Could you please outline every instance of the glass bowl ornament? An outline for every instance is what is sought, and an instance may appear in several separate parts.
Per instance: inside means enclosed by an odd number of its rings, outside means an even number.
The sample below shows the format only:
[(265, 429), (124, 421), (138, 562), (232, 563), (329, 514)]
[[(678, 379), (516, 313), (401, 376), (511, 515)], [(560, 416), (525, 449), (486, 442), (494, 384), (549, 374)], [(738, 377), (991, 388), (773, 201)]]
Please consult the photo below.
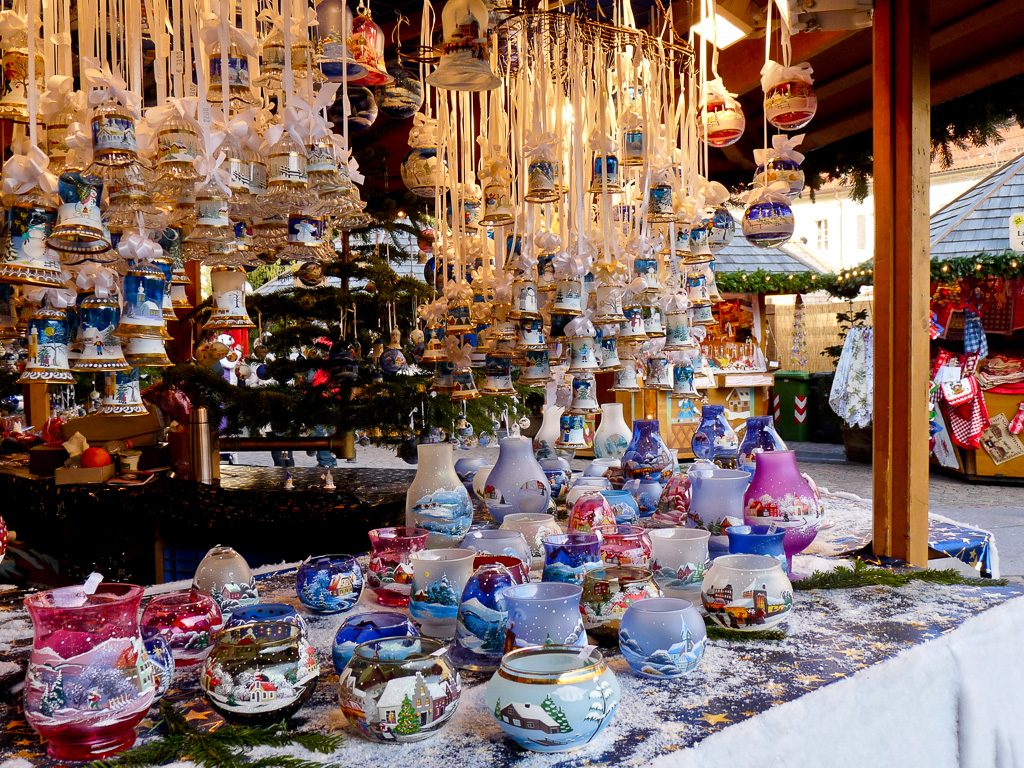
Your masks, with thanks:
[(605, 563), (616, 565), (649, 566), (652, 550), (650, 537), (647, 529), (637, 525), (623, 524), (606, 524), (594, 529), (602, 539), (601, 550), (601, 557)]
[(296, 575), (296, 592), (301, 603), (307, 608), (317, 613), (331, 614), (347, 611), (355, 606), (362, 592), (364, 580), (362, 570), (353, 555), (342, 554), (338, 555), (322, 555), (308, 558), (300, 565)]
[(512, 575), (502, 564), (488, 564), (477, 567), (464, 586), (459, 607), (455, 639), (450, 651), (454, 663), (461, 668), (476, 671), (492, 671), (497, 668), (502, 655), (508, 616), (507, 605), (502, 591), (517, 583)]
[[(348, 95), (349, 107), (347, 119), (350, 131), (354, 134), (366, 133), (375, 123), (379, 114), (379, 108), (373, 93), (369, 88), (361, 87), (350, 87)], [(342, 93), (341, 98), (345, 98)]]
[(588, 532), (571, 531), (566, 534), (555, 534), (546, 536), (543, 541), (545, 556), (542, 580), (546, 582), (561, 582), (582, 585), (584, 576), (587, 571), (602, 567), (602, 561), (600, 555), (600, 539), (596, 533)]
[(698, 130), (702, 138), (710, 147), (723, 148), (738, 142), (745, 129), (745, 117), (741, 106), (735, 95), (729, 92), (720, 78), (716, 78), (707, 82), (703, 97), (704, 103), (700, 110)]
[(341, 675), (340, 684), (341, 709), (350, 725), (354, 725), (363, 736), (371, 741), (400, 744), (421, 741), (438, 733), (451, 719), (457, 709), (461, 692), (461, 680), (444, 644), (433, 639), (414, 637), (397, 637), (374, 640), (356, 646), (351, 660)]
[(755, 459), (755, 470), (743, 500), (743, 518), (747, 525), (772, 525), (785, 530), (784, 546), (787, 560), (787, 572), (794, 578), (799, 578), (792, 570), (792, 556), (807, 548), (815, 538), (823, 520), (823, 509), (816, 489), (806, 476), (799, 473), (794, 452), (789, 450), (758, 453)]
[(607, 498), (601, 493), (599, 488), (594, 487), (577, 498), (571, 507), (567, 527), (568, 532), (591, 532), (604, 525), (615, 524), (616, 520), (615, 512)]
[(804, 128), (814, 117), (817, 107), (817, 98), (813, 88), (812, 67), (807, 61), (794, 66), (784, 66), (769, 59), (761, 69), (761, 82), (764, 95), (764, 116), (770, 124), (782, 131), (792, 131)]
[[(397, 61), (392, 61), (386, 65), (386, 72), (394, 78), (393, 84), (376, 87), (375, 92), (376, 100), (380, 111), (392, 119), (401, 120), (407, 120), (413, 117), (423, 105), (424, 97), (424, 88), (417, 75), (403, 66)], [(318, 5), (318, 12), (322, 4)]]
[(795, 229), (795, 221), (792, 209), (789, 203), (789, 183), (782, 180), (753, 188), (747, 198), (747, 206), (743, 215), (742, 226), (744, 236), (751, 245), (768, 248), (781, 245), (789, 241)]
[(499, 669), (488, 683), (486, 690), (486, 706), (507, 736), (520, 747), (542, 753), (565, 752), (583, 748), (602, 732), (614, 715), (620, 698), (620, 689), (613, 672), (596, 648), (550, 645), (516, 650), (503, 657)]
[(205, 662), (199, 682), (214, 709), (227, 720), (252, 725), (276, 723), (291, 717), (312, 695), (321, 672), (314, 649), (295, 625), (281, 621), (249, 623), (221, 631), (215, 638), (215, 644)]
[(223, 621), (220, 609), (211, 597), (193, 588), (188, 591), (155, 596), (146, 606), (141, 616), (141, 629), (144, 636), (161, 635), (167, 642), (177, 667), (191, 666), (202, 661), (209, 652), (212, 635), (222, 627)]
[(584, 576), (580, 606), (585, 629), (594, 640), (600, 644), (614, 645), (617, 640), (621, 619), (630, 605), (639, 600), (661, 596), (650, 569), (644, 566), (607, 566), (589, 571)]
[(675, 527), (671, 528), (654, 529), (649, 532), (652, 545), (651, 567), (655, 581), (664, 594), (671, 597), (681, 597), (687, 599), (697, 599), (704, 574), (710, 563), (709, 554), (709, 546), (710, 533), (705, 530)]
[(775, 557), (741, 554), (720, 556), (713, 561), (702, 582), (701, 597), (705, 612), (714, 622), (727, 629), (742, 631), (753, 631), (771, 628), (785, 620), (793, 605), (792, 586), (781, 564)]
[(24, 600), (33, 624), (34, 638), (25, 679), (23, 708), (26, 722), (47, 742), (47, 755), (60, 762), (100, 759), (129, 748), (136, 740), (135, 726), (144, 718), (155, 698), (154, 672), (141, 637), (138, 620), (143, 588), (136, 585), (101, 583), (88, 595), (83, 587), (66, 587), (30, 595)]
[(237, 607), (256, 604), (259, 598), (254, 577), (245, 559), (231, 547), (218, 545), (208, 551), (198, 566), (191, 586), (202, 593), (210, 595), (217, 604), (225, 618)]
[(366, 577), (367, 584), (374, 593), (378, 603), (391, 607), (407, 607), (412, 589), (413, 575), (411, 560), (412, 554), (425, 549), (429, 531), (424, 529), (409, 527), (385, 527), (371, 530), (368, 534), (371, 542), (371, 554)]
[(418, 637), (419, 633), (411, 621), (405, 614), (393, 611), (371, 611), (351, 615), (342, 622), (335, 635), (332, 646), (332, 658), (335, 670), (340, 676), (353, 656), (356, 646), (368, 642), (385, 638)]
[(308, 626), (305, 620), (294, 606), (284, 603), (262, 603), (254, 605), (244, 606), (235, 609), (227, 619), (225, 623), (225, 629), (233, 628), (247, 624), (259, 622), (281, 622), (293, 625), (298, 628), (304, 637), (308, 637)]
[(508, 607), (509, 617), (504, 646), (505, 653), (514, 649), (534, 645), (566, 645), (582, 647), (588, 643), (580, 611), (581, 585), (559, 582), (532, 582), (506, 588), (503, 593)]
[(676, 598), (665, 597), (644, 599), (633, 603), (626, 611), (621, 621), (618, 638), (620, 651), (635, 673), (651, 678), (678, 678), (696, 669), (705, 652), (707, 634), (702, 615), (690, 601)]

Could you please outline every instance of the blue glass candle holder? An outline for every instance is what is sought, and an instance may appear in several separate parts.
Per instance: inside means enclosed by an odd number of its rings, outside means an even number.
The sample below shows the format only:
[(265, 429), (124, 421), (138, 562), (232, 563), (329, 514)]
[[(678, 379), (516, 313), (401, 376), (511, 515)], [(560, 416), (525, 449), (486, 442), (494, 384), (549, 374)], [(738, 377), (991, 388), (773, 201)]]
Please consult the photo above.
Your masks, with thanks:
[(351, 615), (342, 622), (335, 636), (332, 647), (332, 656), (335, 670), (340, 674), (353, 656), (355, 647), (362, 643), (385, 638), (413, 636), (419, 636), (419, 632), (406, 615), (393, 611), (373, 611)]
[(224, 629), (229, 629), (246, 624), (261, 622), (283, 622), (291, 624), (299, 628), (302, 637), (308, 637), (308, 627), (302, 616), (290, 605), (283, 603), (264, 603), (260, 604), (239, 607), (231, 613), (225, 624)]
[(640, 675), (653, 678), (678, 677), (695, 670), (704, 654), (707, 636), (704, 622), (698, 610), (687, 600), (659, 597), (639, 600), (629, 606), (622, 618), (618, 634), (620, 650), (632, 669)]
[(789, 573), (784, 547), (785, 529), (768, 525), (741, 525), (727, 527), (726, 532), (728, 538), (730, 554), (744, 554), (763, 555), (775, 558), (781, 562), (784, 572)]
[(296, 592), (303, 606), (317, 613), (331, 614), (347, 611), (354, 607), (358, 601), (362, 592), (364, 581), (362, 570), (353, 556), (346, 554), (311, 556), (301, 564), (296, 574)]
[(546, 536), (543, 541), (545, 556), (542, 580), (546, 582), (561, 582), (582, 585), (586, 571), (602, 567), (600, 553), (600, 539), (596, 533), (590, 532), (569, 532), (571, 533)]

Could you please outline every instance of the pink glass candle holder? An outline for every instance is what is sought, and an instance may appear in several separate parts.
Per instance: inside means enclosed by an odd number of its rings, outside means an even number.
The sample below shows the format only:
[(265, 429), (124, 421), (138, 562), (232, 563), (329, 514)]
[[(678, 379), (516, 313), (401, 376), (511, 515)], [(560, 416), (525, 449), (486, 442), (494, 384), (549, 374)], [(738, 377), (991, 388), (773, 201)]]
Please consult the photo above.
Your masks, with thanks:
[(156, 596), (147, 605), (142, 614), (141, 625), (142, 633), (147, 638), (154, 634), (162, 636), (170, 648), (176, 667), (185, 667), (201, 662), (209, 651), (212, 634), (219, 630), (223, 623), (220, 608), (210, 596), (193, 588), (186, 592), (179, 592)]
[(47, 744), (48, 756), (57, 760), (83, 761), (100, 759), (128, 748), (136, 741), (135, 727), (148, 712), (155, 695), (154, 671), (143, 645), (138, 619), (143, 587), (125, 584), (101, 583), (94, 594), (86, 595), (81, 587), (68, 587), (35, 594), (24, 599), (34, 626), (34, 640), (26, 677), (24, 704), (25, 718)]
[(424, 550), (429, 532), (424, 529), (409, 527), (390, 527), (371, 530), (368, 534), (371, 542), (371, 553), (366, 582), (380, 604), (391, 607), (403, 607), (408, 606), (412, 589), (413, 568), (411, 562), (411, 553)]
[(595, 530), (601, 537), (601, 558), (604, 563), (613, 565), (649, 567), (652, 549), (651, 539), (646, 529), (639, 526), (626, 524), (598, 526)]

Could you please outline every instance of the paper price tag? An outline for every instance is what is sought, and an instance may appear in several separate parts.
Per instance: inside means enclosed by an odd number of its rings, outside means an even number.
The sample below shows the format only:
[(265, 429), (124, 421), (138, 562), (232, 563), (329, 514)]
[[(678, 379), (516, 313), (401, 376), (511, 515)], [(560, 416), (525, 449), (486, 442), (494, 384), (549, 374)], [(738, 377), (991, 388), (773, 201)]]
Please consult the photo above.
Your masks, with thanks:
[(181, 51), (173, 51), (170, 57), (170, 65), (172, 74), (179, 75), (184, 73), (184, 53)]
[(1012, 251), (1024, 253), (1024, 212), (1019, 212), (1012, 214), (1009, 218), (1009, 247)]

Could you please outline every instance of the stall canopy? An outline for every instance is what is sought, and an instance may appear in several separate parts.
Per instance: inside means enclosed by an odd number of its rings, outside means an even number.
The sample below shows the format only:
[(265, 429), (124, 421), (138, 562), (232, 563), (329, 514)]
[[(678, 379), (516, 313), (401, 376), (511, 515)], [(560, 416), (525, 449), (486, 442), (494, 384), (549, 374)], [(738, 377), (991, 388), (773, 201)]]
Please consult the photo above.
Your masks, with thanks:
[(715, 254), (715, 268), (717, 273), (753, 273), (759, 270), (775, 274), (805, 274), (809, 272), (821, 274), (827, 271), (826, 267), (796, 240), (775, 248), (764, 248), (753, 245), (742, 236), (735, 236), (729, 244)]

